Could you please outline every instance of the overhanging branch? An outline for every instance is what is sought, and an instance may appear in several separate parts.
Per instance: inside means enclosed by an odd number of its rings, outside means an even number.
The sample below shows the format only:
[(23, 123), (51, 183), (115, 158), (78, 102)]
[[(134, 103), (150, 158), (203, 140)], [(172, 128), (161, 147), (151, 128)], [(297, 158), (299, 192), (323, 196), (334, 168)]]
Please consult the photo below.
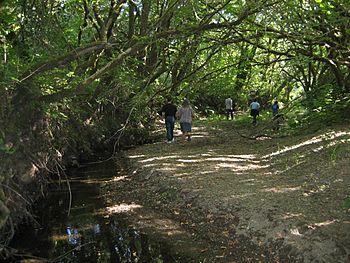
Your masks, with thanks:
[(121, 53), (115, 58), (93, 74), (87, 78), (74, 89), (65, 90), (53, 94), (47, 95), (41, 97), (41, 100), (47, 102), (53, 102), (61, 99), (67, 97), (73, 97), (77, 95), (80, 95), (87, 94), (86, 89), (86, 87), (90, 84), (95, 80), (99, 78), (110, 70), (118, 65), (127, 57), (132, 54), (136, 51), (142, 49), (146, 45), (142, 44), (136, 44), (131, 47), (130, 47), (123, 52)]
[(107, 43), (103, 43), (97, 42), (99, 43), (92, 43), (91, 45), (84, 47), (79, 48), (74, 50), (69, 53), (48, 62), (42, 63), (35, 66), (28, 72), (27, 72), (23, 75), (19, 81), (22, 82), (27, 81), (39, 74), (55, 68), (61, 68), (65, 67), (72, 61), (78, 58), (91, 53), (105, 49), (109, 49), (114, 45)]

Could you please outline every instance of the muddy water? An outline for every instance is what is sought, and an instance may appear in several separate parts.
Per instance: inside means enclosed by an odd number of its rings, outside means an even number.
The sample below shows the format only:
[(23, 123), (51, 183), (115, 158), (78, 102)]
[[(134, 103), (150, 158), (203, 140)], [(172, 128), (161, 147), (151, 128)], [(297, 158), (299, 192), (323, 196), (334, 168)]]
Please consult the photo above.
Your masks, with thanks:
[(83, 168), (68, 171), (69, 183), (62, 181), (58, 188), (57, 182), (51, 185), (50, 194), (36, 206), (34, 211), (36, 223), (28, 223), (20, 228), (11, 246), (17, 249), (17, 256), (7, 262), (33, 262), (28, 259), (35, 259), (39, 262), (145, 262), (179, 262), (168, 253), (166, 247), (154, 240), (151, 240), (137, 229), (131, 226), (121, 218), (108, 216), (104, 212), (104, 204), (99, 192), (99, 186), (105, 180), (113, 176), (117, 172), (112, 162), (98, 165), (90, 165)]

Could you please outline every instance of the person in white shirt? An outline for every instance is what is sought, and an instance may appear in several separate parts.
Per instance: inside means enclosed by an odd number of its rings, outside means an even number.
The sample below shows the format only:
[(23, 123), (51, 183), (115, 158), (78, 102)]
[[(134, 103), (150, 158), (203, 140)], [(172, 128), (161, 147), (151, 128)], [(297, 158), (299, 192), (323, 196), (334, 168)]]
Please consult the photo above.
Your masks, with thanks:
[(231, 120), (233, 120), (233, 100), (231, 98), (228, 98), (226, 99), (225, 100), (226, 117), (227, 121), (229, 118), (229, 116), (231, 116)]
[(188, 137), (187, 138), (187, 141), (191, 141), (191, 133), (190, 135), (192, 128), (192, 120), (194, 116), (194, 112), (192, 108), (188, 99), (185, 99), (183, 102), (182, 106), (178, 112), (178, 114), (181, 130), (184, 138)]

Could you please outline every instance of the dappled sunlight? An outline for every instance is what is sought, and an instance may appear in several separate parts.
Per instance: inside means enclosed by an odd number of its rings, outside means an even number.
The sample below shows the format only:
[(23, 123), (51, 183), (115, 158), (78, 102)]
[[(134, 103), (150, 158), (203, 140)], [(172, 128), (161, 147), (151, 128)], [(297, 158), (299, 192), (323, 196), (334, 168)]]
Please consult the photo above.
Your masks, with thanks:
[(324, 227), (328, 226), (333, 225), (336, 223), (339, 223), (339, 220), (334, 219), (332, 220), (327, 220), (323, 222), (315, 223), (311, 224), (307, 226), (309, 230), (310, 229), (315, 229), (320, 227)]
[(111, 182), (126, 181), (130, 181), (130, 178), (127, 176), (117, 176), (110, 178), (111, 179), (104, 181), (107, 182)]
[(350, 141), (350, 139), (341, 139), (343, 140), (333, 141), (331, 142), (326, 145), (318, 147), (313, 150), (315, 152), (320, 152), (322, 150), (327, 149), (331, 147), (335, 146), (342, 143), (349, 143)]
[(283, 219), (287, 219), (300, 218), (304, 217), (304, 214), (300, 213), (287, 213), (283, 215), (282, 218)]
[[(341, 132), (343, 131), (337, 132), (333, 131), (317, 136), (316, 136), (310, 139), (295, 145), (283, 148), (283, 149), (277, 151), (270, 154), (265, 155), (261, 158), (267, 158), (279, 155), (302, 147), (320, 143), (321, 142), (325, 142), (336, 139), (343, 136), (349, 136), (350, 132)], [(342, 140), (339, 142), (343, 141), (346, 142), (350, 141), (349, 139), (345, 139), (347, 140)], [(324, 146), (319, 146), (319, 150), (323, 149)], [(335, 144), (340, 143), (338, 142), (333, 142), (335, 146)]]
[(145, 157), (145, 155), (129, 155), (128, 158), (134, 159), (139, 158)]
[(198, 127), (193, 127), (192, 132), (192, 136), (197, 137), (214, 137), (209, 133), (211, 132), (206, 131), (204, 127), (200, 127), (196, 126)]
[[(298, 161), (294, 164), (290, 165), (284, 169), (280, 170), (275, 172), (276, 175), (281, 175), (287, 173), (289, 171), (291, 171), (299, 165), (300, 165), (306, 162), (305, 160), (301, 161)], [(304, 154), (302, 157), (304, 158)]]
[(267, 165), (263, 165), (247, 164), (241, 164), (223, 163), (218, 163), (220, 164), (216, 164), (215, 169), (227, 168), (231, 168), (233, 172), (234, 171), (243, 171), (254, 170), (266, 168), (270, 167)]
[(255, 193), (244, 193), (242, 194), (237, 194), (231, 195), (232, 198), (241, 199), (248, 197), (254, 196), (257, 194)]
[(293, 235), (298, 236), (302, 236), (302, 234), (300, 233), (298, 228), (292, 228), (294, 229), (290, 229), (290, 233)]
[(210, 174), (213, 172), (211, 171), (200, 171), (199, 174), (203, 175)]
[(122, 203), (124, 204), (119, 204), (107, 207), (106, 208), (108, 214), (117, 214), (133, 212), (136, 209), (142, 208), (142, 206), (137, 204), (128, 204)]
[(311, 139), (306, 141), (289, 147), (285, 147), (285, 148), (272, 153), (264, 156), (261, 158), (267, 158), (275, 156), (291, 151), (307, 145), (315, 144), (322, 141), (322, 139), (320, 138), (313, 138)]
[(301, 187), (299, 186), (295, 187), (276, 187), (260, 190), (263, 192), (280, 193), (284, 193), (297, 191), (301, 190)]
[(194, 163), (203, 162), (203, 160), (196, 159), (198, 160), (191, 159), (193, 160), (189, 159), (179, 159), (175, 161), (178, 161), (176, 162), (189, 163)]
[(179, 158), (181, 156), (174, 155), (170, 155), (172, 156), (155, 157), (150, 158), (138, 161), (141, 163), (156, 161), (171, 159)]
[(338, 222), (338, 220), (329, 220), (322, 222), (318, 223), (314, 223), (313, 226), (321, 227), (322, 226), (328, 226), (330, 225)]
[(240, 183), (247, 183), (248, 181), (248, 183), (257, 181), (257, 179), (251, 178), (248, 179), (240, 180)]
[[(331, 177), (333, 164), (345, 163), (349, 153), (346, 148), (350, 140), (350, 132), (331, 132), (320, 135), (305, 135), (286, 137), (273, 137), (270, 141), (247, 140), (235, 134), (227, 140), (230, 131), (224, 131), (226, 136), (200, 139), (188, 142), (177, 140), (172, 144), (163, 143), (152, 148), (144, 148), (143, 155), (136, 154), (131, 157), (136, 164), (142, 180), (140, 186), (148, 190), (149, 198), (145, 204), (145, 209), (139, 209), (131, 215), (137, 218), (140, 213), (148, 213), (146, 203), (153, 200), (172, 215), (183, 220), (178, 224), (156, 215), (137, 219), (143, 227), (154, 230), (167, 236), (179, 236), (193, 223), (186, 221), (187, 217), (202, 216), (203, 212), (213, 216), (213, 220), (204, 218), (202, 226), (213, 225), (225, 228), (223, 233), (229, 233), (232, 228), (237, 233), (256, 238), (253, 242), (282, 239), (289, 244), (297, 244), (312, 235), (324, 232), (335, 232), (350, 226), (350, 222), (345, 225), (346, 210), (338, 212), (331, 206), (340, 206), (346, 193), (343, 191), (333, 198), (330, 194), (333, 189), (341, 185), (342, 189), (349, 183), (348, 179), (344, 179), (347, 174), (346, 168), (337, 170), (339, 175)], [(192, 227), (198, 228), (203, 227), (198, 224)], [(337, 179), (336, 187), (331, 184)], [(323, 195), (315, 195), (322, 191)], [(258, 236), (261, 232), (265, 236)], [(220, 233), (220, 229), (214, 233)]]
[(150, 164), (146, 164), (142, 166), (145, 167), (149, 167), (147, 168), (151, 167), (155, 167), (161, 165), (157, 163), (152, 163)]
[(212, 156), (212, 154), (204, 153), (200, 154), (197, 156)]
[(175, 172), (174, 177), (177, 177), (181, 179), (181, 178), (185, 176), (188, 177), (192, 177), (192, 174), (190, 173), (176, 173)]
[(234, 156), (228, 156), (224, 157), (217, 157), (207, 158), (203, 160), (206, 161), (212, 161), (229, 162), (247, 162), (248, 159), (251, 162), (257, 163), (261, 162), (257, 160), (253, 160), (252, 158), (243, 159), (245, 158), (237, 158)]
[(210, 137), (210, 134), (208, 132), (204, 132), (200, 134), (192, 134), (192, 138), (196, 138), (194, 139), (198, 138), (201, 138)]
[(268, 168), (270, 166), (258, 159), (257, 155), (252, 154), (226, 155), (220, 155), (211, 150), (206, 153), (200, 153), (180, 158), (180, 155), (166, 156), (150, 156), (148, 157), (140, 155), (134, 155), (133, 158), (139, 158), (138, 163), (140, 163), (143, 168), (147, 168), (158, 169), (162, 171), (172, 171), (174, 176), (178, 170), (183, 175), (183, 169), (190, 168), (193, 170), (198, 170), (197, 176), (210, 173), (214, 171), (223, 170), (227, 170), (236, 174), (243, 172)]
[(250, 185), (253, 186), (261, 183), (261, 180), (251, 178), (249, 179), (240, 180), (239, 182), (240, 186), (242, 184), (246, 185)]
[(165, 166), (163, 169), (163, 171), (176, 171), (177, 170), (176, 167), (172, 166)]
[(155, 218), (150, 221), (151, 222), (153, 226), (157, 226), (157, 230), (159, 231), (159, 230), (167, 234), (165, 235), (171, 236), (185, 233), (171, 220), (169, 219), (165, 219)]

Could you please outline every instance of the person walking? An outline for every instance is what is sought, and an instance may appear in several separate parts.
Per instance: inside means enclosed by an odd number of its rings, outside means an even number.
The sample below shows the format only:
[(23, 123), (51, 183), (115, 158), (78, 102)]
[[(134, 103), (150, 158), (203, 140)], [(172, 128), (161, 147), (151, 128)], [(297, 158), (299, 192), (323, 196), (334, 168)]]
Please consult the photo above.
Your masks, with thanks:
[(172, 103), (172, 99), (168, 97), (165, 106), (164, 104), (160, 112), (163, 117), (164, 117), (165, 121), (166, 131), (167, 143), (172, 143), (174, 140), (174, 134), (175, 118), (177, 110), (177, 107)]
[(279, 130), (280, 126), (282, 125), (284, 121), (284, 117), (283, 114), (279, 114), (279, 107), (277, 99), (273, 104), (271, 108), (272, 108), (272, 116), (273, 114), (272, 120), (273, 126), (273, 130)]
[(191, 141), (191, 134), (190, 134), (192, 130), (192, 122), (194, 115), (193, 109), (192, 108), (188, 99), (184, 99), (182, 106), (179, 110), (178, 115), (180, 120), (179, 120), (182, 133), (182, 134), (185, 140), (187, 136), (187, 141)]
[(256, 97), (250, 105), (250, 110), (251, 108), (250, 114), (253, 118), (253, 125), (256, 125), (257, 121), (256, 119), (259, 114), (260, 104), (258, 103)]
[(228, 121), (230, 116), (231, 116), (231, 120), (233, 120), (233, 100), (229, 97), (230, 98), (226, 98), (225, 101), (226, 117), (226, 118)]
[(272, 106), (272, 115), (275, 116), (278, 114), (279, 107), (277, 99)]

